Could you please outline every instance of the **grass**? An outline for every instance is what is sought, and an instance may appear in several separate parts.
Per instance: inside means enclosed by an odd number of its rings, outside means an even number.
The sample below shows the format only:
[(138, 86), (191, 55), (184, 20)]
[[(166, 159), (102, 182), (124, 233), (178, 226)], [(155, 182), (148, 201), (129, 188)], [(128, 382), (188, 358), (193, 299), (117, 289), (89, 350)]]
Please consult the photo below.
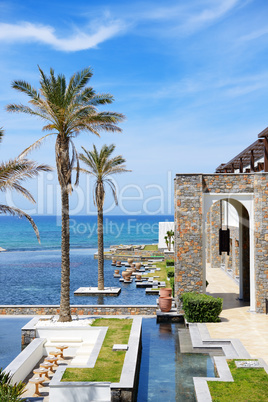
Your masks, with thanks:
[(235, 360), (228, 360), (227, 362), (235, 382), (208, 382), (209, 389), (212, 397), (213, 402), (228, 402), (232, 401), (239, 402), (252, 402), (263, 401), (267, 402), (268, 398), (268, 376), (263, 368), (237, 368), (235, 364)]
[(163, 262), (159, 262), (155, 263), (156, 267), (162, 269), (159, 271), (154, 272), (156, 273), (149, 273), (145, 275), (149, 277), (159, 276), (158, 281), (165, 281), (167, 287), (170, 287), (170, 283), (167, 279), (167, 273), (166, 264), (164, 260)]
[(144, 250), (151, 251), (158, 251), (158, 246), (156, 245), (145, 245)]
[(67, 368), (61, 381), (83, 381), (87, 382), (96, 381), (115, 382), (119, 383), (126, 351), (112, 351), (113, 344), (127, 344), (129, 339), (130, 332), (132, 324), (132, 320), (128, 319), (98, 319), (93, 322), (92, 326), (103, 326), (108, 328), (104, 341), (94, 368)]

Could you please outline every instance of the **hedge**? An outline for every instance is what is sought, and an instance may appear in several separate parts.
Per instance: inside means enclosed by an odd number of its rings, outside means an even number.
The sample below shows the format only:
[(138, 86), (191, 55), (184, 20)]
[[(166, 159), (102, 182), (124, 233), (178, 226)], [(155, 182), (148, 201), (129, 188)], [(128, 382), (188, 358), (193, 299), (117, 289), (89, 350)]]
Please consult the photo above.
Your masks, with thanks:
[(169, 278), (174, 277), (174, 270), (171, 270), (167, 272), (167, 277)]
[(174, 298), (174, 277), (170, 277), (170, 285), (172, 289), (172, 295)]
[(166, 267), (170, 266), (174, 266), (174, 260), (166, 260)]
[(211, 296), (204, 294), (199, 294), (192, 292), (184, 293), (181, 298), (183, 303), (183, 309), (185, 313), (185, 317), (188, 322), (218, 322), (220, 321), (219, 317), (218, 317), (222, 310), (222, 306), (223, 300), (222, 298), (215, 298)]

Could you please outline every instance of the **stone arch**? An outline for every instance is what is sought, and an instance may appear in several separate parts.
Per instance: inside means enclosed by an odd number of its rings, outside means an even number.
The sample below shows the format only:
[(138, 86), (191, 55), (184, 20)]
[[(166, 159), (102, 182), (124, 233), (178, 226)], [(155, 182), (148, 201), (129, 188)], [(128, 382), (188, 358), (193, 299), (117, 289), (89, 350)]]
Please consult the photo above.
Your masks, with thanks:
[[(249, 212), (240, 200), (232, 198), (232, 195), (228, 194), (228, 198), (225, 194), (219, 194), (212, 202), (212, 204), (208, 212), (204, 216), (206, 229), (205, 231), (207, 235), (205, 241), (205, 245), (207, 253), (210, 252), (210, 259), (211, 266), (218, 268), (226, 264), (228, 268), (229, 259), (231, 259), (233, 265), (238, 265), (237, 270), (234, 271), (234, 275), (239, 278), (239, 299), (246, 301), (250, 301), (250, 294), (254, 291), (254, 287), (250, 293), (250, 289), (250, 255), (253, 251), (250, 252), (250, 225)], [(230, 250), (230, 256), (228, 259), (225, 253), (221, 257), (219, 254), (219, 238), (218, 231), (221, 226), (226, 227), (228, 226), (231, 231), (231, 237), (234, 241)], [(238, 225), (237, 230), (238, 246), (235, 245), (236, 239), (234, 236), (234, 231), (233, 225), (237, 223)], [(222, 216), (220, 216), (220, 210), (219, 203), (223, 201), (227, 204), (227, 208), (223, 208)], [(230, 216), (230, 209), (229, 205), (233, 206), (238, 216)], [(210, 218), (211, 232), (209, 237), (208, 228), (208, 218)], [(211, 243), (208, 248), (208, 242), (211, 241)], [(208, 260), (208, 254), (206, 257), (206, 263)], [(239, 257), (236, 258), (236, 251)], [(236, 198), (240, 198), (238, 195)]]
[[(226, 200), (238, 210), (240, 223), (239, 228), (241, 236), (241, 246), (248, 242), (250, 252), (247, 258), (250, 270), (242, 262), (241, 275), (244, 279), (240, 281), (240, 297), (245, 299), (250, 292), (250, 311), (265, 313), (268, 294), (268, 173), (256, 173), (242, 174), (233, 173), (205, 174), (177, 174), (175, 180), (175, 260), (175, 296), (179, 313), (181, 309), (180, 295), (184, 292), (193, 291), (201, 293), (205, 292), (206, 266), (205, 238), (206, 234), (205, 216), (213, 203), (221, 199)], [(250, 286), (246, 284), (248, 278)], [(245, 233), (247, 226), (248, 234)]]

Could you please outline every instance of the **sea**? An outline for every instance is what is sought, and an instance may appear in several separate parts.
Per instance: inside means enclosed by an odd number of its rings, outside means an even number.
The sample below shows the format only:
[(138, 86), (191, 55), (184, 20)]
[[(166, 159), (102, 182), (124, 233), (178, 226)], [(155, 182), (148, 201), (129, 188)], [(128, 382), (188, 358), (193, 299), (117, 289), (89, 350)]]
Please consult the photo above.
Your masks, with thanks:
[[(0, 216), (0, 247), (7, 250), (0, 253), (0, 305), (43, 305), (60, 304), (61, 254), (60, 250), (61, 240), (61, 218), (57, 216), (35, 216), (34, 220), (39, 230), (41, 241), (39, 245), (34, 232), (30, 224), (26, 219), (7, 216)], [(97, 304), (118, 305), (132, 304), (137, 305), (145, 304), (149, 305), (155, 304), (156, 295), (146, 295), (144, 289), (137, 289), (134, 282), (127, 284), (122, 283), (113, 277), (113, 269), (110, 260), (105, 260), (104, 268), (105, 280), (105, 286), (112, 286), (121, 287), (121, 292), (118, 297), (74, 296), (74, 291), (80, 287), (91, 286), (97, 286), (97, 260), (93, 258), (97, 250), (97, 216), (70, 216), (70, 304), (93, 305)], [(111, 245), (130, 244), (158, 244), (158, 222), (174, 222), (174, 215), (140, 216), (129, 215), (125, 216), (104, 216), (104, 246), (107, 251)]]

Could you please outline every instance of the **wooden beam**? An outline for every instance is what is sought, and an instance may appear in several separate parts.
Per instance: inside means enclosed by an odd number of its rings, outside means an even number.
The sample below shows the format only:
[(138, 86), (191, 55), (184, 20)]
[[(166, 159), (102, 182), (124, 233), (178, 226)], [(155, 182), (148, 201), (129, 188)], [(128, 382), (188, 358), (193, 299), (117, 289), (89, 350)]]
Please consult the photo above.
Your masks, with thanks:
[(254, 172), (255, 171), (254, 162), (254, 152), (255, 151), (251, 150), (251, 157), (250, 164), (251, 172)]
[(234, 163), (232, 163), (231, 166), (231, 172), (234, 173)]
[(240, 159), (239, 172), (242, 173), (243, 173), (243, 161), (242, 156)]

